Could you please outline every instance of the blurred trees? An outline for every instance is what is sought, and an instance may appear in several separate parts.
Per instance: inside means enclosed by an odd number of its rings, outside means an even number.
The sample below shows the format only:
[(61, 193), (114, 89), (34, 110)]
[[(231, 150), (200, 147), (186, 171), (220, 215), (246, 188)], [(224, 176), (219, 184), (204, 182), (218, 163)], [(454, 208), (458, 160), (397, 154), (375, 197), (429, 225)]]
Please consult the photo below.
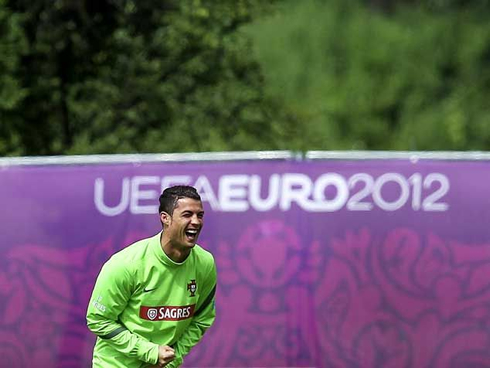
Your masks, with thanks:
[(11, 154), (21, 154), (23, 150), (19, 149), (20, 139), (20, 133), (19, 126), (21, 123), (21, 118), (14, 113), (21, 104), (26, 95), (27, 91), (22, 87), (20, 79), (20, 59), (26, 48), (26, 44), (24, 34), (21, 25), (21, 18), (19, 14), (15, 14), (6, 7), (5, 0), (0, 0), (0, 155), (7, 152)]
[[(262, 99), (262, 79), (259, 67), (252, 57), (250, 41), (236, 30), (270, 7), (269, 1), (255, 0), (228, 1), (224, 0), (160, 0), (1, 0), (2, 18), (12, 30), (0, 39), (7, 45), (17, 44), (20, 49), (13, 48), (5, 77), (18, 82), (24, 94), (9, 103), (9, 116), (2, 114), (0, 139), (9, 143), (0, 146), (0, 155), (31, 155), (130, 152), (201, 151), (235, 149), (265, 149), (271, 140), (267, 132), (273, 110)], [(19, 94), (13, 86), (5, 85), (3, 93), (13, 97)], [(21, 47), (20, 36), (26, 39), (26, 50)], [(14, 146), (7, 134), (15, 136), (18, 141)], [(22, 28), (18, 24), (13, 15), (22, 20)], [(264, 131), (258, 139), (256, 131)]]
[(261, 100), (261, 75), (257, 64), (250, 55), (250, 42), (236, 30), (252, 18), (261, 1), (166, 1), (164, 6), (154, 8), (155, 1), (124, 1), (116, 5), (116, 25), (107, 40), (108, 47), (95, 55), (98, 73), (85, 79), (72, 88), (69, 102), (76, 131), (75, 142), (68, 152), (83, 153), (88, 147), (97, 152), (161, 152), (202, 151), (255, 148), (265, 147), (267, 136), (257, 140), (256, 132), (265, 129), (269, 123), (268, 108)]
[(439, 150), (490, 149), (490, 113), (487, 95), (490, 91), (490, 27), (487, 0), (404, 0), (394, 1), (372, 0), (161, 0), (0, 0), (0, 155), (38, 155), (104, 153), (210, 151), (278, 149), (304, 150), (315, 149), (396, 149)]
[(277, 17), (266, 19), (250, 28), (266, 79), (266, 87), (270, 95), (281, 96), (281, 103), (299, 123), (297, 134), (292, 137), (298, 149), (392, 149), (441, 150), (490, 149), (490, 113), (488, 96), (490, 92), (490, 24), (487, 20), (488, 11), (482, 12), (480, 0), (476, 6), (462, 10), (457, 7), (434, 8), (432, 4), (426, 2), (406, 7), (403, 2), (389, 14), (373, 11), (358, 1), (306, 1), (288, 2)]

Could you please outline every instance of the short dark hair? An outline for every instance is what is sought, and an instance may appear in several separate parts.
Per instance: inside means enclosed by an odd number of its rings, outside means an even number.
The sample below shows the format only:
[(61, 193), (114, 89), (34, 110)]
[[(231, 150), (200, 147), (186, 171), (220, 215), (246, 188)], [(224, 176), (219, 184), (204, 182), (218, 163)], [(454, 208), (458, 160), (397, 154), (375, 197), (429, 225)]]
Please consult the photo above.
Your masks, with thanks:
[(191, 186), (179, 185), (177, 186), (169, 187), (163, 191), (159, 198), (159, 213), (165, 212), (171, 215), (173, 214), (173, 211), (177, 204), (177, 201), (182, 198), (189, 198), (201, 201), (201, 198), (196, 189)]

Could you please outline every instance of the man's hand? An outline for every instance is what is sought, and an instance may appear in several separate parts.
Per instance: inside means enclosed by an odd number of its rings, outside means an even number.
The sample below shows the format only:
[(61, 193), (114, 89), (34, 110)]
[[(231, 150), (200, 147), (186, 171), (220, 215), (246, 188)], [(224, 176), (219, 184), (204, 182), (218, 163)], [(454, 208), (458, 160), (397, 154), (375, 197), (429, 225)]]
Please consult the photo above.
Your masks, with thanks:
[(159, 352), (158, 363), (155, 365), (148, 367), (151, 368), (157, 368), (164, 367), (169, 363), (175, 359), (175, 353), (174, 349), (169, 346), (165, 345), (160, 345), (159, 348)]

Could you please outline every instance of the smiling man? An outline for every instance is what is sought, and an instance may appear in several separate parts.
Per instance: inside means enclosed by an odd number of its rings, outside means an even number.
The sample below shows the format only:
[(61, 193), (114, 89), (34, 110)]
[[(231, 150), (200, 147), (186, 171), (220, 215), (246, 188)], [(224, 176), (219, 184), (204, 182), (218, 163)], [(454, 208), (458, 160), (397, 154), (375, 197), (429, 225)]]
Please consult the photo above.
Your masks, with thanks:
[(138, 241), (115, 254), (104, 264), (97, 279), (87, 311), (87, 324), (90, 330), (97, 335), (93, 356), (93, 367), (123, 367), (127, 368), (158, 367), (178, 367), (193, 346), (197, 344), (215, 319), (214, 301), (217, 276), (213, 255), (196, 244), (203, 226), (204, 212), (201, 199), (195, 188), (188, 186), (176, 186), (164, 190), (160, 198), (159, 213), (163, 231), (152, 237)]

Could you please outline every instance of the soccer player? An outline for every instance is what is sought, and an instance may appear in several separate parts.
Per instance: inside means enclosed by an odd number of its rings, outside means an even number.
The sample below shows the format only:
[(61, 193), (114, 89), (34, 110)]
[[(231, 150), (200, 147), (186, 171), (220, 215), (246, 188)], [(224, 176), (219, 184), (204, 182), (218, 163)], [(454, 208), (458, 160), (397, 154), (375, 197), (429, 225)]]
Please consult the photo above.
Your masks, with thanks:
[(87, 311), (87, 326), (97, 337), (93, 355), (93, 367), (109, 368), (116, 367), (132, 368), (149, 367), (177, 367), (181, 365), (184, 357), (200, 340), (215, 318), (214, 302), (217, 278), (214, 257), (196, 243), (203, 226), (204, 211), (200, 197), (195, 188), (188, 186), (176, 186), (164, 190), (160, 197), (159, 213), (163, 231), (152, 237), (138, 241), (113, 255), (103, 266), (98, 276)]

